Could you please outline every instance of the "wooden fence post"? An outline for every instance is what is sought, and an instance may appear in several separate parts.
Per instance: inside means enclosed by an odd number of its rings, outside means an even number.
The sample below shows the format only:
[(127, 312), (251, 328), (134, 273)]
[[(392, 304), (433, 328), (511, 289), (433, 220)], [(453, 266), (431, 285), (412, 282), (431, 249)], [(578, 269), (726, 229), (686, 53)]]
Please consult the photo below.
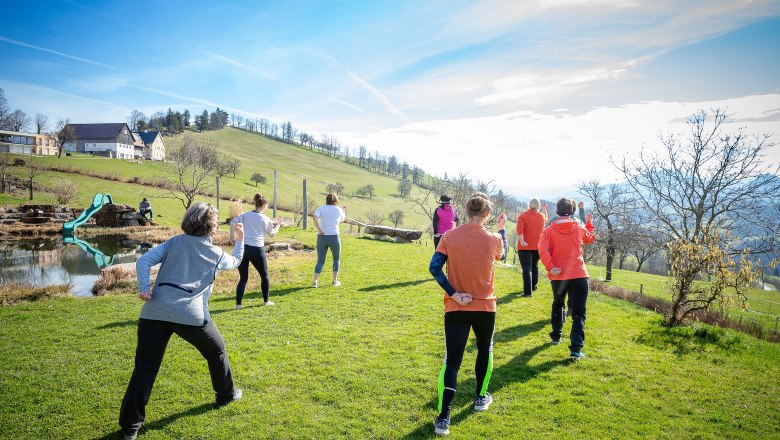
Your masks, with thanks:
[(308, 204), (307, 187), (307, 183), (306, 179), (303, 179), (303, 210), (302, 208), (303, 216), (303, 229), (308, 229)]
[(273, 218), (277, 218), (277, 171), (278, 170), (274, 169), (274, 175), (273, 196)]

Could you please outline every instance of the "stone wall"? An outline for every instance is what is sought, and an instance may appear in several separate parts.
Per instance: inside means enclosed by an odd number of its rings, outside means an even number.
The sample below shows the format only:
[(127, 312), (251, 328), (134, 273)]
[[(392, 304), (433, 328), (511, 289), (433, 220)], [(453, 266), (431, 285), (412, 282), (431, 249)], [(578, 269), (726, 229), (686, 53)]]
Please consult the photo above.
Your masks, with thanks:
[(17, 208), (9, 207), (0, 207), (0, 224), (9, 224), (19, 222), (34, 224), (57, 223), (63, 223), (71, 221), (75, 218), (74, 213), (70, 208), (53, 205), (29, 204), (31, 205), (22, 205)]
[(121, 227), (145, 225), (149, 222), (138, 213), (135, 208), (129, 205), (117, 204), (106, 204), (93, 217), (98, 226), (109, 227)]

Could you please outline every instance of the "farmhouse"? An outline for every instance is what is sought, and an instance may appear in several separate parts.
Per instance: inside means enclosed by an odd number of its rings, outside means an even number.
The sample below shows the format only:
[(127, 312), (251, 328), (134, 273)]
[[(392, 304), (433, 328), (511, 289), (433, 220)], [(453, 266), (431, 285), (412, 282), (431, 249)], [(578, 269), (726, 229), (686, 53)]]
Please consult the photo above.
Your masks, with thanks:
[(64, 147), (66, 151), (83, 153), (121, 159), (133, 159), (135, 155), (134, 139), (131, 131), (126, 123), (100, 123), (96, 124), (69, 124), (66, 128), (71, 127), (77, 141), (65, 143)]
[(156, 160), (162, 161), (165, 160), (165, 146), (159, 131), (142, 131), (144, 132), (133, 133), (140, 137), (145, 145), (145, 159)]
[(48, 135), (44, 134), (39, 134), (8, 131), (0, 131), (0, 152), (20, 154), (32, 154), (53, 155), (57, 154), (56, 140)]

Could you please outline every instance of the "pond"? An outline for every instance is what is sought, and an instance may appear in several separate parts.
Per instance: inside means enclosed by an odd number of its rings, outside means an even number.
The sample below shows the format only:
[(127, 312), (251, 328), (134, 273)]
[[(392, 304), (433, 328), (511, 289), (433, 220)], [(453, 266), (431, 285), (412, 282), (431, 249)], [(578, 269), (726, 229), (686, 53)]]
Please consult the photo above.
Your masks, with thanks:
[(118, 264), (135, 262), (149, 247), (127, 240), (120, 236), (101, 236), (82, 239), (73, 236), (14, 239), (0, 239), (0, 285), (7, 283), (17, 283), (41, 286), (61, 284), (71, 284), (74, 296), (91, 296), (91, 288), (100, 275), (102, 268)]

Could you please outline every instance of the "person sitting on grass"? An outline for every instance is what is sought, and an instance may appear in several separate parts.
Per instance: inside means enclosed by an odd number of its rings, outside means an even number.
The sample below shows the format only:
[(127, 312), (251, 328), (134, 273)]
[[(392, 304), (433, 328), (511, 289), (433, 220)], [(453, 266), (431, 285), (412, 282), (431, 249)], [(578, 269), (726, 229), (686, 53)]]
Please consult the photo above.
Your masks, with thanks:
[[(208, 303), (218, 270), (234, 269), (240, 264), (243, 254), (243, 225), (233, 224), (236, 241), (232, 256), (212, 243), (211, 237), (218, 227), (218, 211), (206, 203), (197, 203), (186, 211), (181, 226), (185, 233), (171, 238), (143, 255), (136, 263), (139, 298), (144, 301), (138, 322), (135, 365), (120, 408), (119, 421), (125, 440), (134, 440), (145, 419), (145, 410), (170, 337), (175, 333), (195, 347), (207, 361), (213, 389), (216, 395), (215, 404), (218, 408), (241, 398), (242, 390), (234, 387), (231, 370), (223, 338), (210, 317)], [(150, 267), (161, 264), (154, 286), (150, 289)]]
[(139, 205), (139, 212), (145, 220), (146, 219), (147, 219), (146, 215), (148, 212), (149, 216), (149, 219), (153, 219), (153, 214), (151, 204), (148, 200), (147, 198), (143, 198)]
[(589, 275), (583, 259), (583, 245), (593, 243), (596, 238), (592, 221), (592, 214), (587, 214), (585, 226), (571, 218), (577, 208), (573, 199), (563, 198), (557, 202), (557, 211), (558, 219), (543, 231), (539, 243), (540, 258), (548, 272), (553, 292), (553, 300), (551, 310), (551, 341), (553, 345), (560, 344), (564, 319), (564, 303), (568, 294), (571, 304), (572, 327), (570, 337), (570, 358), (575, 361), (586, 357), (582, 351), (585, 338), (584, 328), (586, 317), (586, 304), (589, 290), (588, 279)]
[[(497, 221), (498, 234), (492, 233), (483, 226), (490, 216), (491, 208), (487, 195), (483, 193), (474, 193), (466, 205), (468, 221), (443, 235), (429, 266), (429, 270), (444, 291), (444, 328), (446, 349), (444, 362), (440, 371), (438, 383), (438, 415), (434, 421), (434, 432), (439, 435), (449, 434), (451, 405), (457, 388), (457, 376), (471, 329), (473, 329), (476, 339), (477, 353), (475, 366), (476, 384), (474, 411), (486, 411), (494, 399), (487, 391), (492, 369), (492, 355), (496, 310), (496, 298), (494, 294), (494, 262), (500, 260), (504, 252), (506, 215), (500, 214)], [(447, 276), (441, 270), (446, 262)]]

